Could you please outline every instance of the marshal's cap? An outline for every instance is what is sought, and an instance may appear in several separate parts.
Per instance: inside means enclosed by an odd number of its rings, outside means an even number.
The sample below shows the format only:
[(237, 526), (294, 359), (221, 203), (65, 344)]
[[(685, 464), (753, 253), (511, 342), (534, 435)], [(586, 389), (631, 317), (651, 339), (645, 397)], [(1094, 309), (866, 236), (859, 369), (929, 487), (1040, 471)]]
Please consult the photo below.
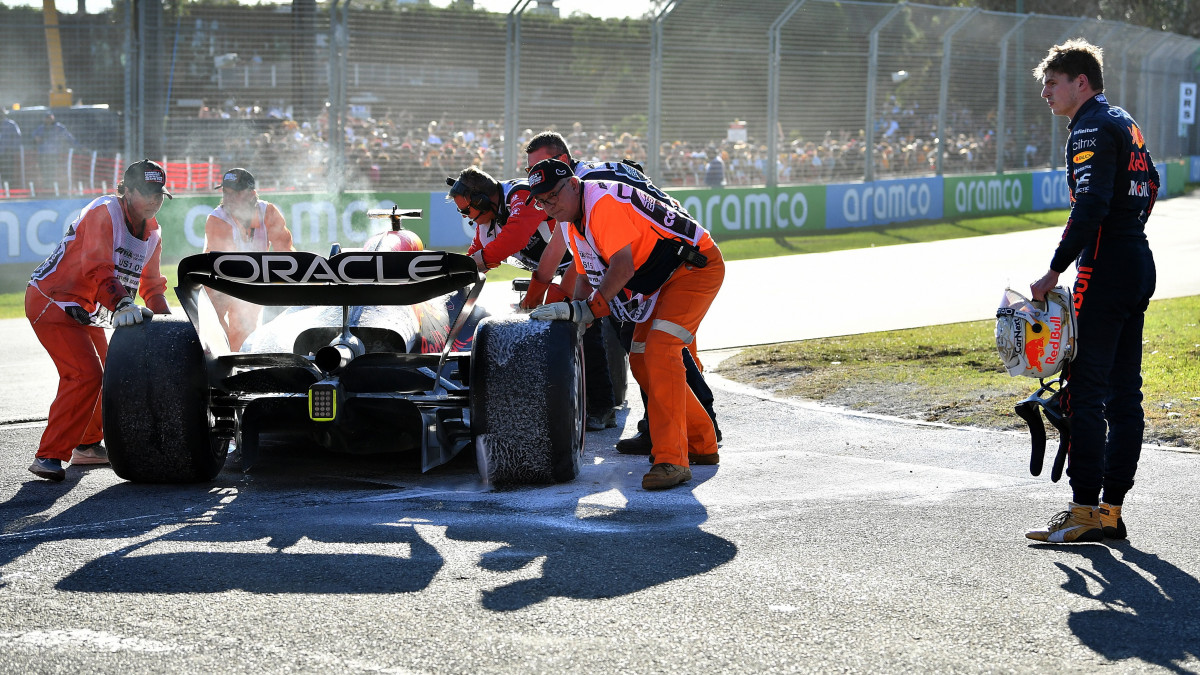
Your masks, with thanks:
[(134, 189), (147, 194), (161, 193), (170, 198), (174, 198), (166, 187), (166, 172), (162, 165), (147, 158), (130, 165), (124, 172), (123, 180), (127, 188)]
[(221, 183), (215, 186), (214, 189), (221, 189), (227, 187), (236, 191), (242, 191), (256, 188), (256, 181), (253, 175), (247, 170), (243, 168), (233, 168), (226, 171), (223, 175)]
[(530, 203), (535, 197), (553, 191), (563, 178), (568, 178), (574, 174), (569, 165), (557, 159), (549, 158), (536, 163), (529, 171), (528, 178), (530, 193), (526, 203)]

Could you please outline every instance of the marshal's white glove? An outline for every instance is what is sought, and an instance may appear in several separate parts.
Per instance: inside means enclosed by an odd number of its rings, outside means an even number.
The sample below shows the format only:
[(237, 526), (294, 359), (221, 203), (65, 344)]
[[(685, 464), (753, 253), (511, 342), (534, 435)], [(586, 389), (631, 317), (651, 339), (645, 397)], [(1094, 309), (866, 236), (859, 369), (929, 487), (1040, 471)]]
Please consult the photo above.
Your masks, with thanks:
[(530, 311), (530, 318), (541, 320), (567, 320), (583, 324), (590, 324), (594, 319), (593, 313), (584, 300), (573, 300), (568, 302), (558, 302), (542, 305)]
[(147, 321), (153, 316), (153, 311), (148, 308), (136, 305), (131, 298), (126, 297), (119, 302), (114, 313), (113, 322), (116, 327), (120, 327), (129, 326)]

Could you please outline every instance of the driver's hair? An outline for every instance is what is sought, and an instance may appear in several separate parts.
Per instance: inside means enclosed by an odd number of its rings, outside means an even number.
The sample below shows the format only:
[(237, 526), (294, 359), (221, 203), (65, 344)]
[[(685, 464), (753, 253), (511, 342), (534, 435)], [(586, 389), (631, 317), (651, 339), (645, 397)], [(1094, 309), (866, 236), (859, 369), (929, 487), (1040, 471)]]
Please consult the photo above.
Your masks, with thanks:
[(554, 152), (555, 155), (562, 154), (566, 154), (570, 159), (571, 155), (567, 143), (563, 136), (557, 132), (547, 130), (536, 135), (528, 142), (525, 148), (525, 152), (527, 155), (541, 149), (547, 148)]
[(1082, 75), (1086, 75), (1093, 90), (1099, 92), (1104, 91), (1103, 78), (1103, 53), (1100, 47), (1093, 45), (1083, 38), (1076, 38), (1050, 48), (1048, 54), (1033, 71), (1034, 78), (1042, 80), (1047, 72), (1059, 73), (1067, 76), (1071, 81)]

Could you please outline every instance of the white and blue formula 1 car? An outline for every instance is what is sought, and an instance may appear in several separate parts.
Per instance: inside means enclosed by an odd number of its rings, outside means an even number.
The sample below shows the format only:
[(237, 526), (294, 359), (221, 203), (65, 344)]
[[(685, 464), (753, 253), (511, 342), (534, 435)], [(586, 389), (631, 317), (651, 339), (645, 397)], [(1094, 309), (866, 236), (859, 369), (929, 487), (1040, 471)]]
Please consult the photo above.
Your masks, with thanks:
[[(177, 313), (113, 331), (104, 377), (103, 414), (110, 463), (118, 476), (134, 482), (202, 482), (214, 479), (230, 457), (245, 470), (255, 462), (264, 441), (316, 444), (331, 451), (359, 454), (418, 452), (423, 472), (444, 464), (468, 447), (475, 450), (480, 474), (493, 485), (568, 481), (577, 476), (582, 458), (585, 413), (581, 339), (574, 323), (534, 321), (523, 314), (489, 316), (474, 304), (485, 281), (471, 258), (457, 253), (421, 250), (420, 240), (400, 227), (400, 217), (420, 214), (391, 212), (392, 229), (373, 236), (362, 249), (342, 251), (335, 245), (328, 258), (309, 252), (213, 252), (189, 256), (179, 263), (176, 293), (186, 319)], [(233, 352), (207, 295), (216, 291), (278, 312)]]

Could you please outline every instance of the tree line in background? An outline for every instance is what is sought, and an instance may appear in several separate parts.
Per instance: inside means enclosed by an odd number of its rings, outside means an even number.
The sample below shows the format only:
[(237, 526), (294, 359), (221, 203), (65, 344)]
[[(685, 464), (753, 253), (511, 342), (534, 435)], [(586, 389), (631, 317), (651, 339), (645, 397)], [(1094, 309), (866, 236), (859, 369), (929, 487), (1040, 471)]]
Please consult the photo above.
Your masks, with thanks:
[(1067, 2), (1060, 0), (921, 0), (920, 4), (947, 7), (979, 8), (988, 11), (1030, 13), (1086, 17), (1126, 23), (1137, 26), (1200, 38), (1200, 3), (1193, 0), (1071, 0)]

